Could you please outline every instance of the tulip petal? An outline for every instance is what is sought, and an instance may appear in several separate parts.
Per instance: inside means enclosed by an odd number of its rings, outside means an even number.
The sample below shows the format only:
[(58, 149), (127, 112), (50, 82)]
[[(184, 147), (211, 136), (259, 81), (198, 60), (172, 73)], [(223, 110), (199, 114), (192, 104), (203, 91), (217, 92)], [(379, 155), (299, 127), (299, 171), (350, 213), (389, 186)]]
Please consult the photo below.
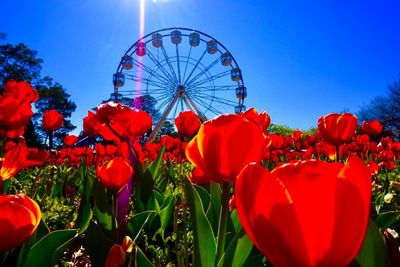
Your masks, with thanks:
[[(306, 247), (302, 231), (299, 226), (296, 212), (290, 195), (282, 181), (259, 165), (255, 164), (248, 164), (237, 179), (235, 187), (235, 202), (239, 217), (244, 229), (254, 243), (274, 266), (304, 266), (308, 263)], [(287, 252), (287, 254), (281, 252), (283, 251)]]
[(352, 156), (349, 161), (342, 169), (338, 176), (338, 181), (336, 186), (335, 199), (335, 217), (333, 238), (331, 247), (335, 249), (330, 250), (330, 256), (326, 261), (338, 262), (342, 262), (343, 266), (347, 265), (354, 259), (362, 245), (364, 236), (366, 232), (368, 224), (371, 190), (371, 177), (365, 164), (357, 156)]

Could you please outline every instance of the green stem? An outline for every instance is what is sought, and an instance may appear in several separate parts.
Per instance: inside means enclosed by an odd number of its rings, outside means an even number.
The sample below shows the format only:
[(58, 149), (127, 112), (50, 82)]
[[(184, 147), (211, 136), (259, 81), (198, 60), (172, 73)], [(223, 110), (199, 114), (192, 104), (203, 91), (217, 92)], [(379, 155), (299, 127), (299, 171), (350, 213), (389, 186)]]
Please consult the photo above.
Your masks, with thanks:
[(230, 184), (228, 183), (223, 183), (222, 186), (221, 208), (218, 232), (217, 243), (217, 249), (216, 262), (218, 263), (223, 254), (225, 247), (225, 239), (227, 222), (227, 218), (229, 210), (230, 188)]
[(337, 162), (341, 161), (339, 159), (339, 145), (336, 145), (336, 162)]

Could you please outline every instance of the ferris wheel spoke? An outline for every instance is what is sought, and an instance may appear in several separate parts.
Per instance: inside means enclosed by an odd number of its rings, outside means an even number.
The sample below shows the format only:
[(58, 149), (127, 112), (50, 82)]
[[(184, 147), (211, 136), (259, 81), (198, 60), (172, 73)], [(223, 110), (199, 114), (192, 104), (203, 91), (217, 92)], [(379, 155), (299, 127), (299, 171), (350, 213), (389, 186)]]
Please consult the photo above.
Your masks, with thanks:
[(195, 95), (198, 96), (204, 99), (207, 99), (212, 100), (225, 105), (229, 105), (233, 106), (237, 105), (237, 102), (224, 98), (207, 94), (201, 93), (199, 93)]
[(168, 98), (163, 98), (159, 100), (165, 100), (155, 108), (157, 109), (155, 110), (162, 110), (163, 108), (167, 106), (167, 104), (172, 102), (173, 98), (174, 97), (166, 97)]
[(220, 112), (212, 106), (212, 102), (208, 103), (204, 101), (205, 100), (199, 97), (192, 97), (193, 100), (198, 104), (204, 108), (204, 112), (202, 113), (207, 113), (205, 112), (210, 111), (215, 114), (219, 114)]
[(126, 78), (136, 82), (139, 82), (144, 84), (151, 85), (162, 88), (166, 86), (163, 84), (147, 78), (139, 77), (135, 75), (131, 74), (125, 74)]
[(170, 60), (170, 58), (167, 53), (164, 47), (165, 46), (161, 46), (161, 50), (165, 59), (170, 70), (172, 74), (175, 79), (175, 81), (178, 85), (179, 83), (179, 81), (175, 71)]
[(142, 69), (148, 73), (149, 73), (150, 76), (153, 77), (157, 78), (160, 82), (165, 83), (170, 83), (171, 81), (161, 75), (160, 75), (152, 69), (148, 67), (141, 62), (135, 59), (132, 59), (132, 62), (137, 68)]
[(175, 91), (175, 88), (171, 86), (167, 86), (169, 85), (163, 87), (157, 86), (151, 85), (153, 86), (148, 86), (146, 90), (148, 91), (161, 92), (165, 92), (171, 90)]
[(187, 58), (186, 57), (186, 61), (184, 73), (182, 79), (183, 80), (185, 80), (186, 73), (189, 61), (190, 55), (191, 57), (192, 46), (190, 46)]
[(169, 82), (173, 84), (178, 85), (176, 82), (176, 78), (175, 80), (171, 73), (165, 69), (163, 65), (162, 66), (159, 60), (158, 60), (148, 48), (146, 48), (146, 51), (148, 56), (151, 60), (156, 66), (158, 68), (163, 72), (165, 76), (168, 80)]
[(199, 86), (195, 87), (190, 90), (187, 91), (191, 92), (200, 92), (217, 91), (235, 91), (237, 87), (236, 85), (210, 85), (208, 86)]
[[(177, 113), (178, 105), (179, 105), (178, 102), (175, 106), (175, 108), (173, 114), (173, 118), (175, 118)], [(181, 99), (178, 99), (178, 101), (181, 101)]]
[(126, 95), (137, 97), (142, 95), (142, 93), (140, 92), (136, 92), (133, 90), (119, 90), (118, 92), (123, 94), (124, 96), (128, 96)]
[(183, 84), (187, 84), (187, 82), (193, 74), (194, 72), (197, 68), (201, 61), (205, 55), (207, 51), (207, 49), (205, 49), (200, 57), (197, 61), (195, 65), (192, 69), (187, 78), (186, 79)]
[(196, 88), (198, 86), (208, 82), (214, 81), (230, 74), (230, 71), (225, 71), (220, 73), (219, 73), (210, 77), (208, 77), (194, 83), (190, 84), (189, 88)]
[(178, 75), (178, 79), (180, 85), (181, 83), (181, 77), (180, 64), (180, 60), (179, 53), (178, 44), (176, 44), (176, 51), (177, 59)]
[(186, 83), (184, 84), (189, 85), (192, 83), (193, 83), (199, 78), (208, 72), (209, 72), (209, 70), (217, 64), (220, 60), (218, 57), (217, 59), (216, 59), (200, 72), (189, 81)]

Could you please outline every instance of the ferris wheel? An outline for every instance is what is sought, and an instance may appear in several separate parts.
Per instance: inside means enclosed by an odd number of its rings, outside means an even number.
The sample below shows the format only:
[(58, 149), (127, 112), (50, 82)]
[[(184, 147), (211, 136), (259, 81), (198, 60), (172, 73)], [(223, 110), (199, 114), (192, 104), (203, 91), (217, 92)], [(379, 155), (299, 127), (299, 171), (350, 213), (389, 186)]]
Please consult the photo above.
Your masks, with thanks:
[(150, 139), (154, 138), (166, 120), (173, 120), (181, 111), (190, 110), (197, 114), (202, 121), (223, 113), (238, 113), (245, 110), (244, 101), (247, 96), (247, 92), (243, 79), (241, 70), (233, 56), (223, 45), (210, 35), (196, 30), (185, 28), (165, 28), (148, 34), (136, 41), (124, 54), (113, 77), (114, 92), (112, 94), (112, 99), (137, 108), (137, 101), (145, 96), (152, 101), (155, 109), (160, 115), (151, 134)]

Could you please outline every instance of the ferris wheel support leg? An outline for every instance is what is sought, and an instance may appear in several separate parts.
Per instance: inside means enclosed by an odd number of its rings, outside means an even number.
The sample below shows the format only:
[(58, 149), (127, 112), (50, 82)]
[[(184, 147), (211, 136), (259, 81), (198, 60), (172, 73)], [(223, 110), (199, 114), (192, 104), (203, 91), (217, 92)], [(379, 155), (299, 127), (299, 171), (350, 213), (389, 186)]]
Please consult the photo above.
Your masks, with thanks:
[(178, 93), (173, 99), (169, 105), (167, 107), (161, 117), (161, 118), (151, 133), (149, 137), (149, 141), (152, 142), (153, 142), (158, 133), (163, 125), (168, 115), (179, 98)]
[(196, 113), (202, 122), (205, 122), (207, 119), (197, 106), (193, 100), (192, 100), (186, 93), (184, 98), (183, 98), (187, 106), (195, 113)]

